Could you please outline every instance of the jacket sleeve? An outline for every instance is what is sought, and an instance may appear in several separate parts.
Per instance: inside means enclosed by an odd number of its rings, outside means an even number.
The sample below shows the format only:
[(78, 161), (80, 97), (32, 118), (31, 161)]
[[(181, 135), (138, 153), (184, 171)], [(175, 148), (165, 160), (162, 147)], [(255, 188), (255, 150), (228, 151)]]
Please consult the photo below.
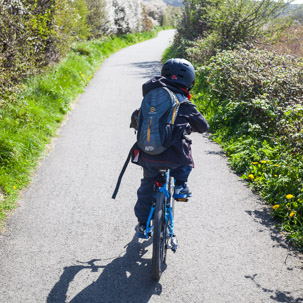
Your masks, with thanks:
[(135, 110), (132, 114), (131, 119), (130, 128), (134, 128), (136, 131), (138, 127), (138, 118), (140, 110), (139, 108)]
[(206, 120), (203, 115), (199, 112), (194, 104), (189, 101), (188, 101), (184, 107), (184, 117), (185, 115), (191, 127), (193, 132), (203, 133), (209, 130), (209, 126)]

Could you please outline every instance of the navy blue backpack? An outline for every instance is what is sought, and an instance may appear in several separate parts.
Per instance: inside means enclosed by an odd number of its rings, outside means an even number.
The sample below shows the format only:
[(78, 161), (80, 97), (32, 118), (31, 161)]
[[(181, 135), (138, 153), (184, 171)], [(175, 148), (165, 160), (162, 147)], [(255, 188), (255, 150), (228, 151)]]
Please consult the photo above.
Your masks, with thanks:
[(172, 137), (175, 120), (177, 116), (180, 104), (180, 103), (176, 95), (170, 90), (165, 87), (159, 87), (148, 92), (142, 101), (138, 118), (138, 124), (137, 143), (139, 148), (146, 153), (152, 155), (157, 155), (161, 153), (171, 145), (173, 141)]
[(174, 143), (173, 133), (175, 121), (179, 110), (180, 102), (175, 93), (165, 87), (161, 87), (152, 90), (147, 93), (143, 99), (141, 105), (138, 117), (138, 126), (137, 141), (131, 149), (125, 162), (117, 182), (112, 198), (115, 199), (117, 195), (123, 175), (131, 158), (133, 163), (136, 163), (140, 154), (138, 148), (146, 153), (150, 155), (157, 155), (163, 152)]

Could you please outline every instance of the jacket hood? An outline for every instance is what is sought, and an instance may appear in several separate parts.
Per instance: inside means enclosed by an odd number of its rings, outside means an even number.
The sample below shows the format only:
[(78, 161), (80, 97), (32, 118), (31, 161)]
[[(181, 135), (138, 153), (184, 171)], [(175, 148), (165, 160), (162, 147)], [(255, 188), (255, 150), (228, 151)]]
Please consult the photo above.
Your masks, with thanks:
[(156, 88), (165, 87), (169, 89), (175, 93), (178, 93), (183, 95), (186, 97), (188, 96), (188, 92), (186, 92), (180, 88), (174, 85), (166, 78), (161, 76), (157, 76), (148, 81), (144, 83), (142, 87), (143, 97), (151, 90)]

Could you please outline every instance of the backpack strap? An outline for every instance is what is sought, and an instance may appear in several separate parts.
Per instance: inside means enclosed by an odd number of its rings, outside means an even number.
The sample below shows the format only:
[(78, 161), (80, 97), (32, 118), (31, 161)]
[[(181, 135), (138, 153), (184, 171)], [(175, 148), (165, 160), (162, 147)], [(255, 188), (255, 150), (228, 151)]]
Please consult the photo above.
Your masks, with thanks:
[(174, 124), (178, 111), (179, 106), (181, 102), (179, 100), (176, 94), (171, 90), (166, 87), (161, 87), (168, 92), (170, 96), (174, 98), (176, 103), (174, 107), (172, 118), (172, 124)]
[(176, 102), (176, 103), (173, 113), (172, 120), (172, 124), (176, 123), (175, 122), (175, 121), (179, 107), (180, 102), (179, 101), (177, 95), (173, 92), (171, 93), (174, 95)]
[(132, 156), (134, 149), (136, 145), (136, 143), (135, 143), (130, 150), (126, 160), (121, 171), (119, 176), (117, 182), (115, 189), (112, 196), (112, 199), (115, 199), (119, 190), (120, 185), (122, 180), (122, 178), (125, 172), (129, 162)]

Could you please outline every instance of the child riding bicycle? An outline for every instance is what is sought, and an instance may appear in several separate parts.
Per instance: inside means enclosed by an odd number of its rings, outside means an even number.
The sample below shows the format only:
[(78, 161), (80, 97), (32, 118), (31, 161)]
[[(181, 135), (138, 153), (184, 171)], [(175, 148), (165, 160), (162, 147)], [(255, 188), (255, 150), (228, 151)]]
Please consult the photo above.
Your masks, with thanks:
[[(134, 208), (138, 223), (135, 229), (138, 233), (143, 234), (154, 197), (154, 184), (159, 174), (158, 168), (165, 167), (171, 169), (171, 174), (175, 180), (175, 185), (174, 198), (188, 198), (192, 195), (187, 185), (188, 178), (191, 171), (194, 166), (191, 149), (191, 140), (184, 135), (194, 132), (202, 133), (208, 130), (209, 126), (206, 120), (190, 100), (191, 96), (189, 92), (195, 84), (195, 72), (194, 68), (190, 62), (184, 59), (176, 58), (167, 60), (162, 67), (161, 76), (155, 77), (143, 84), (143, 96), (158, 88), (164, 88), (170, 92), (177, 98), (178, 108), (177, 114), (174, 121), (174, 126), (172, 132), (172, 140), (170, 145), (164, 151), (159, 154), (153, 154), (146, 152), (139, 148), (135, 149), (132, 162), (138, 164), (143, 167), (143, 178), (140, 186), (137, 192), (138, 199)], [(138, 130), (140, 115), (140, 109), (136, 109), (132, 114), (130, 127)], [(148, 127), (152, 124), (150, 120)]]

